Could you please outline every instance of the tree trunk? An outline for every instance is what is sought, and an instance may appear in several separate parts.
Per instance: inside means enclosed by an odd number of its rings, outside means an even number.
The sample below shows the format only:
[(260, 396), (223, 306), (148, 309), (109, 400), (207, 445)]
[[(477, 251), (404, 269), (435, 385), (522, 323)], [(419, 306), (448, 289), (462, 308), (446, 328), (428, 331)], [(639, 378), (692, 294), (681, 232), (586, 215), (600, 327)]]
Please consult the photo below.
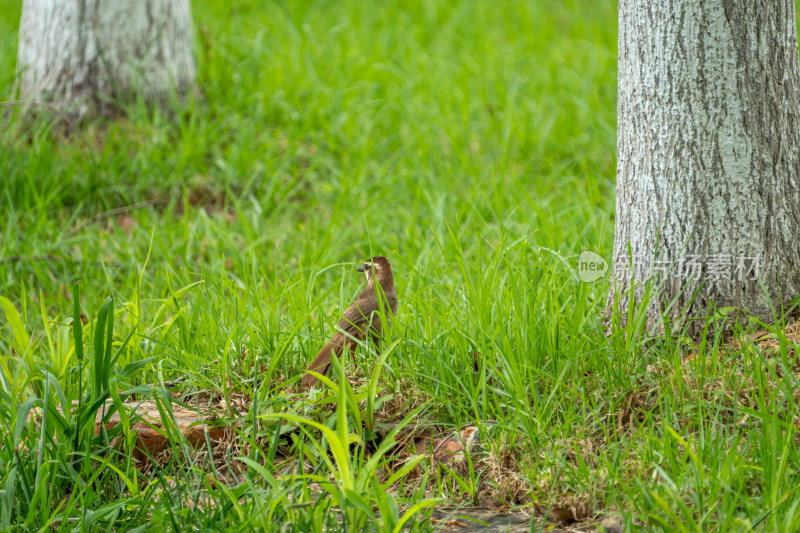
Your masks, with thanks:
[[(648, 328), (662, 329), (662, 312), (669, 306), (669, 319), (707, 316), (709, 307), (732, 308), (769, 320), (772, 316), (771, 301), (780, 315), (780, 305), (800, 293), (800, 71), (793, 0), (726, 0), (682, 1), (619, 0), (619, 26), (617, 214), (614, 253), (614, 277), (607, 310), (625, 314), (631, 305), (645, 305)], [(646, 280), (652, 279), (653, 299), (643, 299)], [(700, 324), (695, 320), (689, 330), (696, 333)]]
[(189, 0), (24, 0), (19, 33), (18, 62), (18, 81), (19, 100), (33, 104), (44, 104), (63, 113), (70, 119), (80, 119), (88, 116), (113, 114), (118, 108), (117, 104), (136, 94), (143, 96), (147, 102), (162, 101), (174, 90), (179, 96), (194, 86), (196, 70), (192, 52), (193, 40)]

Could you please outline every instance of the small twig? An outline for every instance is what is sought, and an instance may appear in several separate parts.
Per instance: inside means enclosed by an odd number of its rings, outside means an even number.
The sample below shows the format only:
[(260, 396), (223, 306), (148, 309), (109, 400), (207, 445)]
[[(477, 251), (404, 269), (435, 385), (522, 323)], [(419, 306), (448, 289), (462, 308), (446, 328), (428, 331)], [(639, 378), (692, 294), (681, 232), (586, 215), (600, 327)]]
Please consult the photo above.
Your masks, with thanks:
[[(168, 381), (163, 382), (163, 387), (169, 389), (167, 388), (172, 388), (183, 382), (187, 380), (187, 376), (185, 375), (174, 380)], [(125, 396), (129, 396), (137, 394), (127, 391), (120, 393), (120, 397)], [(143, 385), (152, 389), (158, 386), (158, 383), (148, 383), (150, 384)], [(220, 361), (216, 359), (209, 364), (214, 364)]]
[(454, 435), (453, 433), (449, 434), (446, 438), (442, 439), (433, 451), (431, 456), (435, 456), (435, 454), (439, 451), (441, 447), (449, 441)]
[[(171, 388), (182, 382), (186, 381), (187, 377), (188, 376), (182, 376), (174, 380), (164, 382), (163, 385), (166, 388)], [(152, 385), (150, 386), (154, 386), (156, 385)]]
[[(167, 381), (163, 383), (164, 388), (171, 388), (187, 380), (187, 376), (182, 376), (172, 381)], [(131, 396), (135, 398), (136, 392), (131, 392), (135, 389), (130, 389), (132, 390), (121, 392), (119, 395), (120, 397)], [(156, 383), (149, 383), (143, 386), (152, 389), (156, 388), (160, 384)]]
[(95, 215), (77, 226), (66, 234), (63, 238), (66, 239), (73, 236), (81, 231), (85, 227), (98, 221), (109, 217), (146, 207), (166, 202), (164, 201), (166, 200), (158, 199), (148, 201), (121, 207), (117, 208)]

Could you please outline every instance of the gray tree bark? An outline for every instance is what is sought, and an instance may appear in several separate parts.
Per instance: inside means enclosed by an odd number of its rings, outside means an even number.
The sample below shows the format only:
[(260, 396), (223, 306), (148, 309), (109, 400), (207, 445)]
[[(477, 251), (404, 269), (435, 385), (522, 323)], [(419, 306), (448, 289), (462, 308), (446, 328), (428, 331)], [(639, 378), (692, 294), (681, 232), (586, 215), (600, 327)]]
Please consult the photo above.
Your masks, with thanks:
[[(647, 327), (660, 329), (663, 310), (671, 320), (707, 316), (709, 305), (735, 309), (769, 320), (772, 316), (771, 303), (778, 307), (800, 293), (800, 71), (794, 4), (792, 0), (662, 0), (619, 0), (617, 217), (614, 250), (614, 278), (606, 312), (619, 311), (624, 315), (632, 305), (646, 307)], [(652, 280), (654, 298), (643, 300), (646, 280)], [(698, 332), (695, 320), (689, 330)]]
[(17, 90), (19, 101), (35, 104), (47, 104), (74, 119), (101, 114), (114, 114), (119, 102), (137, 94), (141, 95), (149, 102), (165, 100), (173, 90), (180, 96), (195, 84), (196, 68), (192, 52), (193, 40), (189, 0), (24, 0), (19, 33)]

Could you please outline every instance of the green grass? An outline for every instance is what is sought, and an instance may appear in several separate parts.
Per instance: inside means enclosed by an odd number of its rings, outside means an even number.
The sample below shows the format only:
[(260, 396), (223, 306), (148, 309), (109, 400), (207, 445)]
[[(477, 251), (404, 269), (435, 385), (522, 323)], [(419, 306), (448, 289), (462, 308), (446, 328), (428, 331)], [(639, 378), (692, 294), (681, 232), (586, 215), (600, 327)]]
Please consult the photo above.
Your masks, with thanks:
[[(800, 527), (795, 345), (783, 326), (773, 328), (777, 349), (714, 343), (695, 348), (701, 362), (682, 364), (689, 348), (678, 338), (651, 339), (633, 326), (606, 339), (600, 319), (609, 283), (582, 284), (573, 271), (578, 253), (589, 249), (610, 257), (614, 219), (616, 76), (616, 4), (600, 0), (483, 2), (434, 1), (346, 2), (193, 2), (201, 97), (153, 114), (133, 103), (124, 119), (93, 124), (66, 139), (43, 121), (29, 125), (8, 105), (0, 136), (0, 296), (8, 299), (0, 318), (0, 357), (4, 366), (0, 417), (0, 529), (37, 530), (205, 529), (397, 530), (405, 517), (416, 530), (429, 530), (425, 507), (487, 502), (540, 514), (552, 505), (572, 505), (586, 523), (606, 512), (621, 512), (629, 529), (695, 531), (796, 530)], [(138, 386), (187, 377), (173, 395), (186, 401), (245, 402), (235, 443), (221, 458), (189, 452), (176, 436), (166, 465), (142, 472), (130, 460), (130, 438), (121, 451), (114, 443), (135, 419), (95, 436), (92, 429), (98, 402)], [(398, 342), (376, 374), (370, 358), (359, 361), (360, 379), (309, 400), (295, 393), (296, 382), (362, 284), (354, 266), (379, 253), (391, 259), (401, 306), (390, 336)], [(391, 437), (373, 442), (370, 421), (375, 414), (448, 432), (468, 423), (479, 426), (486, 455), (474, 455), (461, 471), (420, 463), (420, 476), (396, 463)], [(0, 12), (0, 72), (14, 72), (19, 5)], [(145, 394), (170, 412), (170, 396), (158, 386)], [(0, 76), (0, 94), (11, 95), (13, 80)], [(141, 207), (112, 215), (111, 210), (144, 203)]]

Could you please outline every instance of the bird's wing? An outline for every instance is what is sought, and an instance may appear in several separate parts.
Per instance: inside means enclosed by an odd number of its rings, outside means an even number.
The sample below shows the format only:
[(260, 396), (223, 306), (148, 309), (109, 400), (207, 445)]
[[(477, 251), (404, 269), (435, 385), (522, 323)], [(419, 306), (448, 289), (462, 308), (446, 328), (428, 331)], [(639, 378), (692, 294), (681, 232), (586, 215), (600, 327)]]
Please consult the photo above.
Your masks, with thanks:
[(371, 298), (359, 298), (352, 304), (348, 308), (344, 313), (337, 325), (337, 329), (349, 332), (353, 332), (357, 329), (363, 331), (362, 325), (367, 322), (371, 322), (371, 317), (374, 312), (378, 311), (378, 301), (374, 296)]

